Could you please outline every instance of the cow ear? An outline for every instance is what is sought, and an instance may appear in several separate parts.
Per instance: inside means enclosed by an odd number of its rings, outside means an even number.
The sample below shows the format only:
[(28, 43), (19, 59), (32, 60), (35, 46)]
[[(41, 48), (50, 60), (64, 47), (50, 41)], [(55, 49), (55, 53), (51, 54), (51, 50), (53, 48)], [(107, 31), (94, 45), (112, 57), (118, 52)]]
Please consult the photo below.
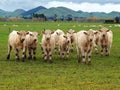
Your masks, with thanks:
[(53, 34), (55, 32), (53, 31), (50, 33)]
[(57, 35), (60, 35), (58, 34), (60, 33), (56, 32)]
[(42, 31), (42, 34), (45, 34), (45, 31)]
[(105, 32), (109, 32), (110, 30), (109, 29)]
[(67, 36), (64, 35), (63, 37), (67, 39)]
[(42, 32), (42, 34), (45, 34), (45, 28)]
[(30, 33), (30, 36), (32, 36), (34, 35)]
[(70, 34), (70, 32), (68, 31), (66, 32)]
[(73, 33), (76, 33), (75, 29)]
[(88, 35), (87, 32), (84, 32), (85, 35)]
[(20, 35), (20, 32), (17, 32), (18, 35)]
[(102, 32), (101, 28), (100, 30), (97, 31)]
[(40, 34), (38, 31), (37, 33), (38, 37)]
[(97, 32), (97, 31), (93, 33), (95, 34), (99, 33)]
[(26, 32), (26, 35), (30, 33), (28, 32)]

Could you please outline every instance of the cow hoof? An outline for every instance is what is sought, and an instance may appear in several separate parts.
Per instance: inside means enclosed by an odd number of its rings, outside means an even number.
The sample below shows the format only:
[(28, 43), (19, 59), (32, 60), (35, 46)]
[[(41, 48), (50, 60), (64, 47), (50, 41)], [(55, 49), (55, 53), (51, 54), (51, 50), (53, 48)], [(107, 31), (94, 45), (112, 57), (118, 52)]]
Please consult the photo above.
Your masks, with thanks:
[(95, 53), (98, 54), (98, 52)]
[(73, 48), (72, 50), (71, 48), (70, 52), (74, 52)]
[(21, 60), (18, 58), (17, 57), (16, 62), (19, 62)]
[(81, 63), (85, 65), (87, 63), (84, 61)]
[(53, 63), (53, 61), (51, 60), (48, 62)]
[(30, 57), (29, 55), (28, 60), (32, 59), (31, 55)]
[(60, 57), (60, 60), (64, 60), (64, 58)]
[(109, 56), (109, 54), (106, 54), (106, 56)]
[(91, 61), (88, 61), (88, 65), (91, 65)]
[(8, 61), (10, 59), (10, 55), (8, 55), (7, 58)]
[(47, 60), (42, 60), (45, 62), (47, 62)]
[(36, 57), (33, 57), (34, 60), (36, 60)]
[(68, 58), (65, 59), (68, 60)]
[(80, 60), (78, 60), (78, 63), (80, 63)]
[(25, 60), (27, 58), (26, 54), (25, 56)]
[(22, 62), (25, 62), (25, 60), (22, 60)]

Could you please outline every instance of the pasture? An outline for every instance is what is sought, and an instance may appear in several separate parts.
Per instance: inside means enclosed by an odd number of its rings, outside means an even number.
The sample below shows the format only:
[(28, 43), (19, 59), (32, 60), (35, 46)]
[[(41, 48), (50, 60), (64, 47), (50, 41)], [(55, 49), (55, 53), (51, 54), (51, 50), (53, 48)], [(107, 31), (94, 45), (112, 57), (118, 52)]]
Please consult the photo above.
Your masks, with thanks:
[[(0, 22), (0, 90), (119, 90), (120, 88), (120, 29), (119, 25), (111, 24), (95, 23), (65, 22)], [(12, 50), (10, 61), (6, 61), (7, 49), (7, 42), (9, 33), (9, 27), (11, 31), (13, 30), (17, 30), (36, 31), (40, 32), (44, 29), (48, 29), (55, 30), (59, 28), (60, 29), (64, 30), (65, 32), (69, 29), (75, 29), (76, 31), (83, 30), (87, 30), (91, 28), (98, 30), (100, 26), (104, 26), (109, 28), (113, 31), (114, 39), (113, 37), (113, 42), (111, 50), (111, 53), (109, 57), (103, 56), (100, 55), (100, 52), (97, 56), (93, 51), (91, 59), (92, 61), (92, 65), (83, 65), (82, 63), (78, 63), (77, 58), (77, 56), (76, 47), (74, 52), (70, 53), (70, 57), (69, 60), (62, 61), (57, 54), (53, 53), (53, 63), (51, 64), (48, 62), (43, 62), (41, 50), (39, 44), (37, 47), (37, 59), (36, 61), (32, 60), (28, 60), (25, 62), (19, 61), (21, 62), (16, 62), (15, 59), (15, 55), (13, 51)], [(41, 40), (41, 35), (40, 34), (39, 39), (39, 43)]]

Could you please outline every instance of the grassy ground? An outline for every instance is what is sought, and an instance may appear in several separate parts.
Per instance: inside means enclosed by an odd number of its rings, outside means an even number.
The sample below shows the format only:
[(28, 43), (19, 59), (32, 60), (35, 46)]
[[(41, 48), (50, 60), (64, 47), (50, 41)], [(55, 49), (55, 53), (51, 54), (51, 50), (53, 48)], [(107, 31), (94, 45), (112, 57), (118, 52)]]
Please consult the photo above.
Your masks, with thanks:
[[(120, 27), (117, 27), (113, 24), (92, 23), (87, 23), (67, 22), (44, 22), (40, 23), (30, 22), (0, 22), (0, 90), (119, 90), (120, 88), (120, 35)], [(47, 29), (57, 30), (58, 28), (64, 30), (65, 32), (69, 29), (71, 28), (76, 30), (77, 31), (84, 29), (87, 30), (91, 28), (95, 29), (99, 29), (99, 26), (102, 26), (100, 25), (110, 28), (113, 32), (114, 35), (112, 48), (111, 51), (111, 55), (108, 57), (103, 57), (99, 55), (101, 54), (95, 55), (93, 51), (92, 58), (92, 64), (91, 66), (79, 64), (77, 61), (77, 55), (76, 50), (75, 48), (75, 52), (70, 54), (70, 59), (66, 61), (62, 61), (60, 60), (58, 55), (54, 54), (53, 55), (54, 60), (53, 64), (43, 62), (42, 57), (41, 50), (40, 52), (40, 47), (38, 44), (37, 51), (37, 61), (32, 61), (34, 60), (24, 62), (20, 61), (21, 62), (16, 62), (14, 53), (12, 50), (10, 61), (6, 61), (7, 49), (7, 42), (9, 31), (9, 27), (11, 30), (17, 30), (36, 31), (41, 32), (44, 28)], [(39, 36), (39, 43), (41, 39), (41, 36)], [(19, 26), (15, 26), (15, 24), (17, 25)]]

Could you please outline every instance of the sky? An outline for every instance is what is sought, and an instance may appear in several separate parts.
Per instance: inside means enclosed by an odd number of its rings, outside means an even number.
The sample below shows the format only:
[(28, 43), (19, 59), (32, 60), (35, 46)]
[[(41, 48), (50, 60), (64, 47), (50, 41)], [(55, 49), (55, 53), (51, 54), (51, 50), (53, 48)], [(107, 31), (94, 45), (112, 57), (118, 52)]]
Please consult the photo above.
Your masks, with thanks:
[(120, 13), (120, 0), (1, 0), (0, 3), (0, 9), (7, 11), (13, 11), (17, 9), (20, 9), (29, 10), (36, 7), (41, 6), (43, 6), (47, 8), (56, 7), (62, 6), (65, 7), (69, 8), (76, 11), (81, 10), (87, 12), (104, 12), (108, 13), (114, 11), (119, 11)]

